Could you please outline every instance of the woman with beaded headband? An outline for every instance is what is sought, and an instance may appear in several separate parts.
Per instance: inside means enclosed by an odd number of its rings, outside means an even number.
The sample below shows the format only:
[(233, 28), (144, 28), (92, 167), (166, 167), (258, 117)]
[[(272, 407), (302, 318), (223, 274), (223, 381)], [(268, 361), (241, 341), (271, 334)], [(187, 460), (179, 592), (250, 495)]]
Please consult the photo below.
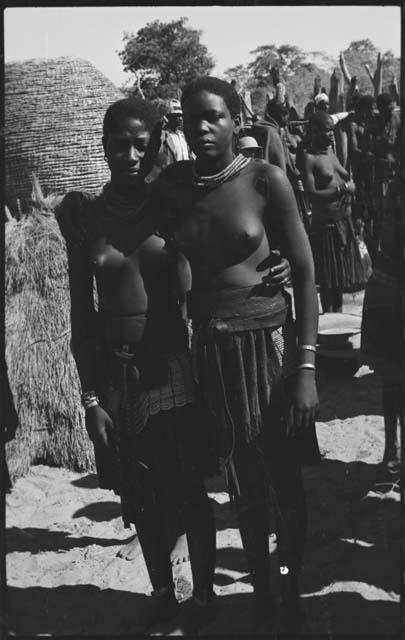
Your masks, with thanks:
[[(254, 619), (259, 627), (272, 611), (269, 569), (269, 505), (275, 510), (284, 624), (288, 626), (299, 624), (300, 617), (298, 577), (300, 573), (306, 533), (306, 509), (301, 474), (301, 462), (318, 463), (320, 458), (314, 426), (318, 401), (315, 380), (315, 354), (318, 308), (311, 251), (290, 184), (284, 172), (260, 159), (247, 158), (234, 152), (239, 126), (239, 103), (237, 93), (228, 83), (213, 77), (201, 77), (183, 88), (182, 101), (185, 136), (197, 159), (178, 163), (166, 169), (157, 181), (144, 218), (132, 240), (136, 243), (153, 228), (166, 239), (166, 244), (190, 273), (193, 285), (188, 297), (188, 312), (193, 322), (193, 351), (200, 401), (210, 413), (215, 429), (216, 452), (224, 468), (232, 501), (236, 508), (242, 540), (252, 576), (254, 591)], [(269, 284), (269, 250), (274, 246), (280, 247), (291, 263), (296, 315), (295, 326), (292, 317), (290, 297), (283, 287)]]

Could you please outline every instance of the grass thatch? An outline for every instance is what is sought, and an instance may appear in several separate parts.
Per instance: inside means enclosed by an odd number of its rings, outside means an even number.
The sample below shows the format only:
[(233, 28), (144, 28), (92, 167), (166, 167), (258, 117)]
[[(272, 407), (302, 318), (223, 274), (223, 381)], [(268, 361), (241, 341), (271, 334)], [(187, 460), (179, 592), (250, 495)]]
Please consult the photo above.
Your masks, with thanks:
[(27, 210), (31, 193), (30, 173), (36, 174), (45, 193), (65, 193), (70, 190), (84, 190), (95, 193), (108, 179), (109, 175), (101, 142), (103, 116), (109, 104), (124, 96), (114, 84), (86, 60), (66, 57), (51, 59), (36, 59), (5, 64), (5, 149), (6, 203), (13, 215), (19, 216), (19, 198), (22, 210)]
[(70, 348), (70, 304), (66, 247), (53, 212), (58, 199), (54, 197), (42, 198), (38, 182), (34, 182), (33, 205), (30, 212), (17, 221), (13, 220), (6, 223), (5, 244), (6, 356), (11, 387), (20, 423), (14, 440), (7, 445), (7, 459), (12, 480), (27, 472), (31, 464), (38, 463), (60, 466), (79, 471), (94, 470), (93, 449), (85, 430), (80, 400), (80, 389), (76, 367)]

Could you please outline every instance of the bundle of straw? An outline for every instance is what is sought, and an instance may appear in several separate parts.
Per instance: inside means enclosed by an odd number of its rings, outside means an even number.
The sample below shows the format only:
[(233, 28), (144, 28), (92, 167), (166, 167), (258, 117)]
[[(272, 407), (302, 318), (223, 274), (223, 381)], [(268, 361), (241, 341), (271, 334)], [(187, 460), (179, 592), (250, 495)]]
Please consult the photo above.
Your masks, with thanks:
[(25, 474), (32, 463), (40, 463), (64, 467), (78, 471), (94, 470), (93, 448), (85, 430), (80, 400), (80, 387), (75, 363), (70, 348), (70, 303), (66, 246), (53, 213), (59, 197), (43, 197), (38, 181), (34, 178), (31, 210), (20, 219), (6, 222), (5, 249), (6, 356), (10, 382), (19, 419), (19, 426), (14, 440), (7, 444), (7, 457), (12, 481)]

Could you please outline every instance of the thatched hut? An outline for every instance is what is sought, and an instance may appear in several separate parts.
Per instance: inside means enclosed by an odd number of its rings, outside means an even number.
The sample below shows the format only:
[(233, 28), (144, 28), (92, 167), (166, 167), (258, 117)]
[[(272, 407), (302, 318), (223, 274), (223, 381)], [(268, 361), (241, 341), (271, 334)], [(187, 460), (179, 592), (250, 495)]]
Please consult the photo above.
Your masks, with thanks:
[(109, 80), (89, 62), (78, 58), (63, 57), (51, 59), (36, 59), (5, 64), (5, 152), (6, 204), (13, 215), (18, 215), (19, 201), (24, 211), (29, 205), (31, 190), (30, 176), (32, 172), (36, 174), (45, 193), (63, 193), (73, 189), (83, 189), (95, 193), (107, 179), (108, 174), (101, 143), (102, 119), (108, 104), (124, 96)]
[(20, 220), (13, 219), (5, 224), (5, 256), (6, 356), (10, 383), (19, 420), (19, 427), (13, 440), (7, 444), (7, 457), (10, 474), (13, 480), (27, 472), (31, 464), (40, 463), (66, 467), (80, 472), (94, 469), (93, 450), (84, 426), (84, 417), (80, 401), (80, 390), (76, 367), (70, 349), (70, 312), (68, 271), (66, 247), (53, 212), (58, 199), (54, 197), (43, 198), (36, 181), (33, 197), (35, 203), (28, 214), (23, 215)]
[[(90, 63), (81, 59), (59, 58), (48, 60), (33, 60), (5, 65), (5, 157), (7, 222), (5, 237), (6, 355), (10, 383), (19, 419), (19, 426), (15, 438), (7, 446), (7, 457), (11, 478), (15, 479), (27, 472), (31, 464), (38, 462), (84, 471), (94, 469), (93, 449), (85, 431), (77, 371), (70, 349), (70, 304), (66, 248), (53, 212), (58, 196), (44, 197), (39, 186), (44, 188), (45, 193), (63, 194), (73, 189), (97, 192), (108, 177), (101, 141), (103, 116), (108, 105), (124, 95)], [(35, 181), (33, 196), (32, 172), (40, 179)]]

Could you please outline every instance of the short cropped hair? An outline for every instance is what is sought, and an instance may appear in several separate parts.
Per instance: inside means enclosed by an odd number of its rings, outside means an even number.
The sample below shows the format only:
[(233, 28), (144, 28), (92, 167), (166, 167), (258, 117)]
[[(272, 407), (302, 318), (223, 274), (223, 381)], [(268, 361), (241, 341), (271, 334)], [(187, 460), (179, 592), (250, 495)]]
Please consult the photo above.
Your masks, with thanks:
[(134, 118), (143, 122), (148, 130), (151, 130), (159, 118), (158, 112), (155, 106), (150, 102), (137, 97), (131, 97), (118, 100), (109, 106), (104, 116), (103, 125), (103, 135), (106, 139), (109, 133), (112, 133), (118, 129), (123, 119), (128, 118)]
[(184, 111), (184, 105), (188, 98), (200, 92), (205, 91), (222, 97), (230, 112), (232, 119), (240, 115), (240, 98), (234, 87), (229, 83), (223, 80), (210, 76), (203, 76), (197, 78), (186, 85), (182, 91), (181, 104)]
[(319, 129), (321, 129), (329, 125), (331, 120), (333, 123), (333, 120), (330, 114), (323, 111), (315, 111), (310, 120), (311, 126), (315, 126)]
[(380, 111), (388, 107), (388, 105), (395, 102), (395, 101), (392, 96), (388, 93), (382, 93), (377, 96), (377, 106), (379, 110)]
[(369, 109), (371, 110), (373, 106), (375, 103), (375, 99), (373, 95), (369, 94), (364, 94), (366, 95), (360, 95), (357, 103), (356, 108), (359, 111), (365, 111)]
[(285, 105), (273, 99), (268, 101), (266, 108), (266, 112), (269, 116), (274, 118), (277, 120), (284, 116), (289, 115), (289, 108)]

